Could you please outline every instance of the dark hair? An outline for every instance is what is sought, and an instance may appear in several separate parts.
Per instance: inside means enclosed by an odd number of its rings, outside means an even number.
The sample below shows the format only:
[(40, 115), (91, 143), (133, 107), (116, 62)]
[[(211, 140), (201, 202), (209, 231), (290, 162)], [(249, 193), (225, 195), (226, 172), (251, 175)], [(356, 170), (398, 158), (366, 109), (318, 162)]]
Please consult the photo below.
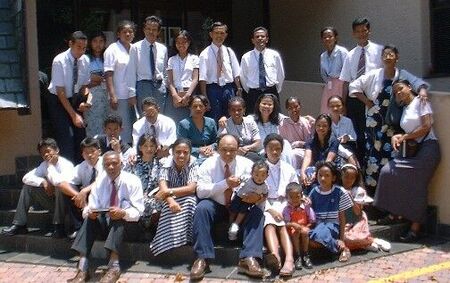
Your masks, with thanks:
[[(329, 127), (329, 130), (326, 136), (325, 135), (324, 145), (327, 146), (331, 136), (332, 128), (331, 130), (332, 125), (332, 121), (330, 115), (326, 114), (322, 113), (324, 114), (321, 114), (316, 118), (315, 125), (317, 124), (319, 120), (324, 119), (325, 119)], [(316, 141), (315, 144), (317, 147), (317, 149), (320, 149), (321, 147), (316, 129), (314, 129), (314, 141)]]
[[(315, 166), (316, 168), (316, 172), (317, 172), (323, 167), (328, 167), (331, 171), (333, 175), (338, 179), (335, 180), (339, 180), (340, 178), (340, 176), (339, 171), (334, 163), (329, 161), (325, 161), (321, 160), (321, 161), (316, 162)], [(318, 181), (318, 178), (317, 179)]]
[(209, 102), (208, 98), (204, 95), (192, 95), (190, 98), (189, 103), (189, 107), (191, 107), (195, 99), (196, 101), (196, 99), (200, 100), (203, 105), (208, 108), (209, 106)]
[(362, 176), (359, 168), (356, 166), (352, 164), (345, 164), (341, 167), (340, 171), (341, 171), (339, 182), (340, 185), (343, 185), (342, 178), (342, 177), (345, 173), (346, 172), (351, 169), (356, 171), (357, 176), (353, 185), (351, 186), (359, 185), (359, 186), (363, 185), (362, 178)]
[(88, 51), (86, 52), (90, 59), (93, 59), (94, 57), (93, 51), (91, 47), (92, 40), (97, 37), (101, 37), (104, 40), (105, 44), (104, 48), (103, 49), (99, 58), (100, 58), (102, 62), (104, 60), (103, 55), (106, 48), (106, 36), (102, 31), (98, 30), (89, 34), (88, 43)]
[(49, 147), (55, 150), (59, 150), (58, 144), (57, 143), (55, 139), (51, 138), (43, 138), (38, 142), (37, 147), (38, 152), (40, 152), (41, 149), (45, 147)]
[(176, 39), (181, 36), (181, 37), (185, 37), (189, 43), (189, 47), (188, 48), (187, 53), (192, 54), (196, 53), (195, 52), (194, 45), (192, 37), (188, 31), (186, 30), (180, 30), (178, 34), (172, 39), (172, 46), (170, 52), (170, 56), (173, 56), (179, 53), (176, 47)]
[(217, 148), (219, 148), (219, 145), (222, 139), (226, 136), (230, 136), (234, 138), (238, 146), (239, 146), (240, 142), (239, 143), (239, 138), (235, 135), (227, 133), (228, 134), (222, 134), (218, 135), (217, 140)]
[(228, 109), (230, 108), (233, 103), (238, 102), (244, 107), (242, 108), (246, 108), (246, 104), (244, 99), (240, 96), (235, 96), (231, 98), (230, 98), (228, 102)]
[(99, 140), (95, 138), (89, 137), (87, 137), (81, 141), (80, 146), (81, 151), (83, 151), (83, 149), (90, 147), (95, 147), (97, 149), (101, 149)]
[(403, 79), (399, 79), (395, 80), (392, 84), (391, 96), (393, 94), (395, 95), (393, 91), (394, 91), (393, 89), (395, 85), (400, 83), (403, 84), (407, 85), (407, 86), (411, 87), (411, 91), (414, 96), (418, 96), (418, 94), (412, 87), (411, 82), (410, 84), (409, 80)]
[(119, 22), (116, 29), (116, 33), (119, 33), (128, 26), (130, 26), (134, 33), (136, 32), (136, 24), (134, 22), (127, 20), (123, 20)]
[(190, 139), (184, 138), (177, 138), (174, 143), (169, 147), (173, 150), (176, 149), (174, 148), (181, 144), (185, 144), (189, 147), (189, 151), (192, 152), (192, 143)]
[(323, 28), (322, 28), (320, 32), (320, 36), (323, 37), (323, 35), (327, 30), (331, 30), (329, 31), (333, 32), (334, 36), (336, 37), (338, 36), (338, 32), (336, 28), (332, 26), (327, 26)]
[(290, 96), (292, 97), (287, 98), (285, 102), (285, 108), (287, 109), (289, 105), (290, 102), (293, 101), (297, 101), (297, 102), (301, 107), (302, 105), (299, 98), (294, 96)]
[(259, 26), (255, 28), (252, 33), (252, 38), (256, 32), (260, 31), (264, 31), (266, 34), (267, 37), (268, 35), (268, 29), (262, 26)]
[(226, 32), (228, 32), (228, 26), (225, 24), (219, 21), (212, 23), (210, 27), (209, 32), (211, 32), (217, 27), (225, 27)]
[(142, 152), (139, 147), (143, 145), (148, 141), (156, 145), (157, 147), (157, 140), (155, 136), (146, 134), (144, 134), (139, 137), (137, 145), (137, 154), (140, 156), (142, 156)]
[(151, 97), (147, 97), (143, 99), (141, 104), (141, 108), (143, 111), (143, 107), (146, 106), (156, 106), (159, 111), (159, 106), (155, 98)]
[(120, 116), (116, 114), (110, 114), (104, 119), (103, 124), (103, 126), (106, 127), (107, 125), (112, 123), (117, 124), (121, 127), (122, 127), (122, 120), (121, 116)]
[(261, 169), (262, 168), (266, 169), (266, 171), (269, 171), (269, 166), (264, 160), (260, 159), (256, 161), (255, 161), (252, 166), (252, 172), (257, 169)]
[(296, 182), (290, 182), (286, 187), (286, 195), (289, 196), (287, 195), (291, 192), (300, 192), (298, 193), (303, 194), (303, 190), (302, 185)]
[(344, 105), (344, 102), (342, 97), (337, 95), (332, 95), (332, 96), (328, 98), (327, 103), (328, 106), (329, 104), (332, 99), (336, 99), (340, 100), (343, 105)]
[(89, 38), (81, 31), (76, 31), (72, 33), (69, 39), (72, 43), (76, 41), (77, 40), (86, 40)]
[(279, 142), (281, 145), (282, 150), (283, 150), (284, 144), (283, 138), (278, 134), (276, 133), (271, 133), (267, 135), (263, 142), (263, 144), (264, 150), (269, 143), (269, 142), (274, 141), (274, 140)]
[(261, 111), (260, 112), (259, 106), (262, 100), (266, 98), (270, 98), (273, 102), (273, 110), (271, 114), (269, 116), (269, 122), (275, 125), (279, 125), (279, 119), (280, 107), (278, 99), (274, 94), (270, 93), (266, 93), (259, 96), (255, 104), (254, 114), (255, 120), (256, 123), (260, 122), (263, 123)]
[(363, 18), (359, 18), (355, 19), (352, 23), (352, 29), (354, 30), (357, 26), (364, 25), (366, 27), (370, 30), (370, 23), (368, 19), (364, 17)]
[(152, 15), (153, 16), (149, 16), (145, 18), (143, 26), (144, 24), (144, 26), (148, 23), (157, 23), (158, 25), (158, 30), (160, 30), (162, 25), (162, 20), (158, 16)]
[(396, 55), (398, 56), (399, 52), (397, 48), (394, 44), (388, 44), (383, 47), (382, 53), (383, 55), (384, 51), (388, 49), (393, 51), (395, 54)]

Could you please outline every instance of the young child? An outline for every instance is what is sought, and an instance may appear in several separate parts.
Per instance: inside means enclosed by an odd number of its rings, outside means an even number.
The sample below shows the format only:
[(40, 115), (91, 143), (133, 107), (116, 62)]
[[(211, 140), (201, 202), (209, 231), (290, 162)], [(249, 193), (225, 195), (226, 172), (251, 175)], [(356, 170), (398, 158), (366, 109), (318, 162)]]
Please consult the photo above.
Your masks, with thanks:
[(145, 208), (142, 219), (145, 227), (148, 228), (152, 225), (158, 224), (159, 214), (162, 210), (163, 202), (159, 201), (154, 198), (155, 189), (158, 189), (159, 178), (161, 167), (159, 160), (156, 155), (157, 149), (157, 144), (155, 136), (143, 135), (138, 139), (138, 150), (136, 162), (131, 163), (127, 163), (124, 170), (134, 174), (139, 177), (142, 183), (144, 198), (144, 204)]
[(296, 254), (295, 268), (299, 270), (303, 266), (309, 269), (313, 267), (308, 253), (309, 241), (309, 229), (315, 221), (315, 214), (309, 205), (305, 204), (303, 196), (303, 191), (301, 185), (295, 182), (293, 182), (288, 184), (286, 191), (288, 205), (283, 209), (283, 217), (289, 234), (294, 247), (294, 251)]
[(345, 231), (345, 236), (344, 240), (345, 244), (350, 250), (365, 249), (377, 252), (380, 249), (384, 251), (389, 251), (391, 247), (390, 243), (384, 240), (372, 237), (369, 230), (368, 218), (363, 209), (364, 205), (373, 202), (373, 199), (368, 196), (364, 188), (360, 187), (361, 181), (361, 176), (360, 172), (356, 166), (352, 164), (345, 164), (341, 169), (341, 184), (351, 197), (354, 203), (353, 207), (345, 211), (346, 220)]
[(356, 141), (357, 137), (354, 129), (352, 121), (347, 117), (342, 115), (344, 106), (343, 99), (339, 96), (331, 96), (328, 100), (328, 106), (330, 114), (332, 121), (332, 134), (340, 143), (343, 146), (350, 151), (355, 152), (356, 148)]
[(317, 178), (319, 185), (314, 187), (311, 191), (309, 195), (312, 204), (311, 206), (316, 215), (316, 224), (310, 233), (310, 239), (312, 244), (316, 246), (322, 246), (335, 254), (340, 253), (339, 261), (344, 262), (348, 261), (351, 255), (350, 251), (344, 242), (344, 231), (346, 222), (345, 215), (345, 211), (354, 205), (350, 197), (343, 188), (336, 185), (337, 178), (339, 173), (335, 166), (332, 162), (321, 161), (316, 164)]
[(230, 220), (231, 224), (229, 228), (228, 233), (229, 240), (236, 240), (240, 225), (244, 219), (249, 209), (253, 204), (249, 204), (242, 201), (242, 199), (246, 194), (251, 193), (261, 194), (265, 197), (261, 200), (264, 200), (268, 193), (268, 188), (265, 182), (268, 176), (269, 168), (266, 162), (259, 160), (253, 164), (252, 168), (251, 177), (243, 186), (238, 189), (231, 202), (230, 209)]

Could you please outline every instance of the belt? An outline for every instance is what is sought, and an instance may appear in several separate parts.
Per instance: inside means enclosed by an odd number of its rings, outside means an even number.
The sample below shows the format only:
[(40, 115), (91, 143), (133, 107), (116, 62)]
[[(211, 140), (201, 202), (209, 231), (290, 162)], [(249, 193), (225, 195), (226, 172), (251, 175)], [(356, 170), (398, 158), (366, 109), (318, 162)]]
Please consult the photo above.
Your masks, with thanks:
[(162, 83), (162, 80), (151, 80), (143, 79), (145, 80), (140, 80), (137, 82), (148, 82), (155, 83), (159, 84)]
[(273, 86), (269, 86), (264, 88), (251, 88), (248, 90), (255, 91), (265, 91), (269, 90), (276, 89), (276, 87), (274, 84)]

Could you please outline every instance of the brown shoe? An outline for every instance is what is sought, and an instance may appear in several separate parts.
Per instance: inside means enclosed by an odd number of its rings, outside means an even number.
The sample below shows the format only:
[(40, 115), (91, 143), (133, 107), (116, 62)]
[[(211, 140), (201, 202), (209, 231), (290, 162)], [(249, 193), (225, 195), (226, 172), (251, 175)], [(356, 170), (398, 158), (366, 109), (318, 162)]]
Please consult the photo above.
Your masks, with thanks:
[(191, 268), (190, 275), (190, 279), (193, 280), (202, 280), (206, 272), (211, 272), (208, 264), (205, 259), (201, 258), (197, 258), (199, 259), (196, 259)]
[(247, 258), (240, 259), (238, 266), (238, 272), (243, 273), (251, 277), (259, 278), (263, 278), (265, 274), (258, 262), (255, 258), (251, 257), (247, 257)]
[(83, 283), (89, 280), (89, 274), (88, 272), (84, 272), (80, 270), (78, 270), (76, 276), (72, 278), (67, 280), (68, 283)]
[(119, 279), (120, 275), (121, 274), (120, 269), (112, 268), (110, 268), (106, 273), (100, 280), (100, 283), (114, 283)]

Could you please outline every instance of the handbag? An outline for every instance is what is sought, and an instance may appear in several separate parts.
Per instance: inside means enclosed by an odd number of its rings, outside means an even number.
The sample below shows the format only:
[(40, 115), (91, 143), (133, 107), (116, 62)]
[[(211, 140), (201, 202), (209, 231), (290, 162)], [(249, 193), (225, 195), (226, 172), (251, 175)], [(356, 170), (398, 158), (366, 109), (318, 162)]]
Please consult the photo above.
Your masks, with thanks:
[(428, 135), (430, 133), (428, 132), (422, 139), (419, 143), (415, 140), (404, 140), (402, 143), (400, 150), (400, 156), (404, 158), (408, 158), (415, 157), (420, 148), (420, 147), (422, 143)]

